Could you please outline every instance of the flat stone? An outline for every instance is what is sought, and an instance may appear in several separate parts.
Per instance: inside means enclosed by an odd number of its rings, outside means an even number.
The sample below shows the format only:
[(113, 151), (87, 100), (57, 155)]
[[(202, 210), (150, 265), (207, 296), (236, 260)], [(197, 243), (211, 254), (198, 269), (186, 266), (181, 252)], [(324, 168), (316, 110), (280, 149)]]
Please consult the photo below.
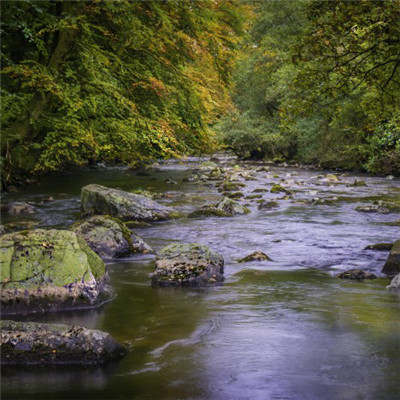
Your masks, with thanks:
[(48, 365), (99, 365), (122, 357), (127, 353), (127, 349), (116, 341), (107, 333), (78, 326), (70, 326), (58, 324), (50, 324), (26, 322), (17, 322), (6, 320), (0, 321), (1, 333), (1, 366)]

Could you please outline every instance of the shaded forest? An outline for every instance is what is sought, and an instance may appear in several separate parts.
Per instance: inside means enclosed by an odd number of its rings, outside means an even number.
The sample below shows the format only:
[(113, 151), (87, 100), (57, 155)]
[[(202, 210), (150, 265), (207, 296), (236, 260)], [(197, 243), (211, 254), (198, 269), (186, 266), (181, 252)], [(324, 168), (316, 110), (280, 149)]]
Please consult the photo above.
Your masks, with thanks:
[(99, 162), (128, 164), (134, 166), (151, 159), (176, 157), (214, 151), (220, 146), (231, 148), (242, 158), (254, 157), (315, 164), (329, 168), (354, 169), (381, 174), (400, 175), (400, 1), (264, 1), (258, 2), (224, 1), (84, 1), (27, 1), (1, 1), (1, 107), (2, 129), (1, 155), (2, 185), (7, 186), (31, 175)]

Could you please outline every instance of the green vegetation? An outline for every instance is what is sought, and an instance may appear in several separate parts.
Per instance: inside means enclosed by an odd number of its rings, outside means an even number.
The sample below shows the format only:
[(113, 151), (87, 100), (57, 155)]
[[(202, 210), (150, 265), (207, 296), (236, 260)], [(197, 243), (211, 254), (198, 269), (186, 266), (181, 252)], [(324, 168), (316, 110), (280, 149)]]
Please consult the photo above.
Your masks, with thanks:
[(367, 170), (371, 172), (400, 174), (400, 4), (399, 0), (389, 1), (286, 1), (267, 1), (256, 3), (254, 23), (248, 37), (247, 46), (239, 62), (235, 75), (236, 86), (234, 97), (237, 109), (221, 121), (219, 128), (224, 142), (230, 146), (242, 157), (267, 157), (281, 161), (286, 159), (319, 164), (325, 167)]
[(100, 162), (136, 165), (150, 159), (208, 152), (217, 148), (213, 133), (217, 127), (220, 139), (242, 157), (267, 157), (278, 161), (291, 160), (335, 168), (361, 169), (377, 173), (400, 174), (400, 17), (400, 0), (321, 1), (299, 0), (244, 2), (238, 0), (88, 1), (6, 0), (1, 2), (1, 80), (1, 107), (2, 129), (1, 155), (2, 185), (7, 185), (33, 174), (59, 170), (66, 167)]
[(82, 165), (99, 161), (134, 165), (143, 160), (159, 157), (166, 158), (213, 149), (213, 143), (209, 127), (230, 105), (228, 86), (242, 32), (243, 6), (235, 1), (98, 1), (42, 1), (1, 1), (2, 63), (1, 111), (2, 121), (2, 185), (28, 174), (57, 170), (72, 165)]

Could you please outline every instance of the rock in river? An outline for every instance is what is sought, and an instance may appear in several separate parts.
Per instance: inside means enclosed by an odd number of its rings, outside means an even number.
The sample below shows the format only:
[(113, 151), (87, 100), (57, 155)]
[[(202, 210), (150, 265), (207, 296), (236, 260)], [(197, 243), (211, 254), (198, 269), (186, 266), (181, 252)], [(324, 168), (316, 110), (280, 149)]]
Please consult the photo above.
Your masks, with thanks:
[(81, 193), (81, 216), (85, 217), (97, 214), (104, 215), (109, 215), (125, 221), (133, 220), (150, 222), (154, 221), (167, 220), (176, 217), (178, 214), (174, 209), (164, 206), (145, 196), (110, 188), (95, 184), (91, 184), (82, 188)]
[(108, 216), (94, 216), (86, 220), (77, 222), (72, 226), (72, 230), (78, 235), (82, 237), (87, 243), (98, 255), (104, 259), (108, 259), (121, 257), (136, 253), (146, 254), (152, 252), (151, 247), (144, 242), (140, 237), (132, 233), (123, 222), (115, 218)]
[(247, 214), (251, 211), (246, 207), (242, 206), (240, 203), (229, 198), (226, 197), (221, 200), (215, 205), (208, 205), (204, 206), (198, 210), (195, 211), (188, 215), (189, 218), (202, 217), (214, 217), (212, 216), (221, 217), (229, 217), (240, 214)]
[(47, 324), (27, 322), (17, 322), (6, 320), (0, 322), (1, 330), (1, 366), (8, 365), (98, 365), (123, 356), (127, 353), (127, 349), (116, 341), (107, 333), (78, 326), (70, 326), (58, 324)]
[(223, 280), (223, 269), (224, 261), (221, 255), (200, 244), (172, 244), (162, 249), (158, 254), (156, 261), (156, 269), (152, 277), (152, 282), (153, 286), (200, 286), (214, 284)]
[(266, 254), (260, 251), (256, 251), (238, 260), (239, 263), (254, 261), (273, 261)]
[(90, 308), (100, 305), (114, 297), (114, 293), (109, 285), (109, 281), (104, 262), (90, 248), (84, 240), (71, 231), (38, 229), (30, 231), (23, 231), (0, 236), (1, 294), (2, 315), (20, 313), (54, 311), (83, 308)]
[(393, 245), (393, 246), (390, 252), (387, 260), (382, 270), (382, 272), (389, 276), (394, 276), (399, 273), (400, 273), (400, 240), (397, 240)]
[(13, 215), (24, 214), (35, 214), (37, 209), (33, 206), (29, 204), (21, 202), (14, 202), (9, 204), (8, 203), (7, 209), (8, 213)]
[(400, 273), (393, 278), (391, 282), (391, 283), (385, 288), (389, 290), (400, 291)]
[(359, 280), (368, 279), (373, 279), (377, 278), (374, 274), (357, 269), (351, 269), (338, 274), (338, 278), (345, 279), (355, 279)]

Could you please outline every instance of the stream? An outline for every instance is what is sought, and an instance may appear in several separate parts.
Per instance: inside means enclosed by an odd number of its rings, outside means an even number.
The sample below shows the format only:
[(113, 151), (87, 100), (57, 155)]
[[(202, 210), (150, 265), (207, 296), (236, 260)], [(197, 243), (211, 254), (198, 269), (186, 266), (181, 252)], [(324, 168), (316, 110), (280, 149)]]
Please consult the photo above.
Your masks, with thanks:
[[(278, 200), (279, 207), (268, 210), (258, 210), (257, 200), (241, 199), (250, 209), (252, 213), (228, 218), (183, 218), (134, 229), (156, 251), (173, 242), (201, 243), (222, 254), (225, 260), (225, 282), (220, 286), (201, 288), (151, 288), (150, 275), (154, 268), (154, 255), (132, 256), (107, 263), (117, 298), (99, 309), (37, 315), (19, 316), (20, 320), (72, 324), (105, 331), (130, 348), (129, 354), (118, 363), (99, 368), (13, 368), (2, 371), (2, 399), (199, 399), (272, 399), (309, 400), (400, 399), (400, 296), (386, 290), (389, 280), (380, 272), (389, 252), (364, 250), (367, 245), (381, 242), (392, 243), (399, 238), (399, 213), (382, 214), (356, 212), (355, 206), (370, 204), (375, 200), (398, 200), (400, 196), (400, 180), (350, 173), (337, 173), (338, 180), (328, 180), (326, 171), (238, 161), (231, 156), (217, 154), (222, 166), (240, 165), (236, 170), (252, 174), (239, 179), (246, 185), (241, 191), (247, 196), (278, 183), (291, 190), (294, 194), (284, 199), (284, 193), (260, 192), (264, 200)], [(30, 219), (40, 227), (65, 228), (79, 219), (80, 189), (91, 182), (128, 191), (140, 189), (163, 194), (156, 201), (172, 206), (185, 215), (209, 203), (216, 203), (221, 197), (215, 181), (192, 182), (188, 180), (201, 164), (210, 157), (163, 162), (148, 170), (136, 171), (123, 167), (100, 166), (49, 177), (3, 196), (3, 203), (21, 201), (33, 203), (39, 212), (31, 216), (13, 216), (2, 213), (2, 224)], [(374, 273), (379, 279), (360, 281), (337, 279), (336, 274), (351, 268), (357, 268)], [(273, 261), (238, 263), (237, 259), (256, 251), (264, 251)], [(365, 182), (367, 186), (351, 186), (356, 180)]]

